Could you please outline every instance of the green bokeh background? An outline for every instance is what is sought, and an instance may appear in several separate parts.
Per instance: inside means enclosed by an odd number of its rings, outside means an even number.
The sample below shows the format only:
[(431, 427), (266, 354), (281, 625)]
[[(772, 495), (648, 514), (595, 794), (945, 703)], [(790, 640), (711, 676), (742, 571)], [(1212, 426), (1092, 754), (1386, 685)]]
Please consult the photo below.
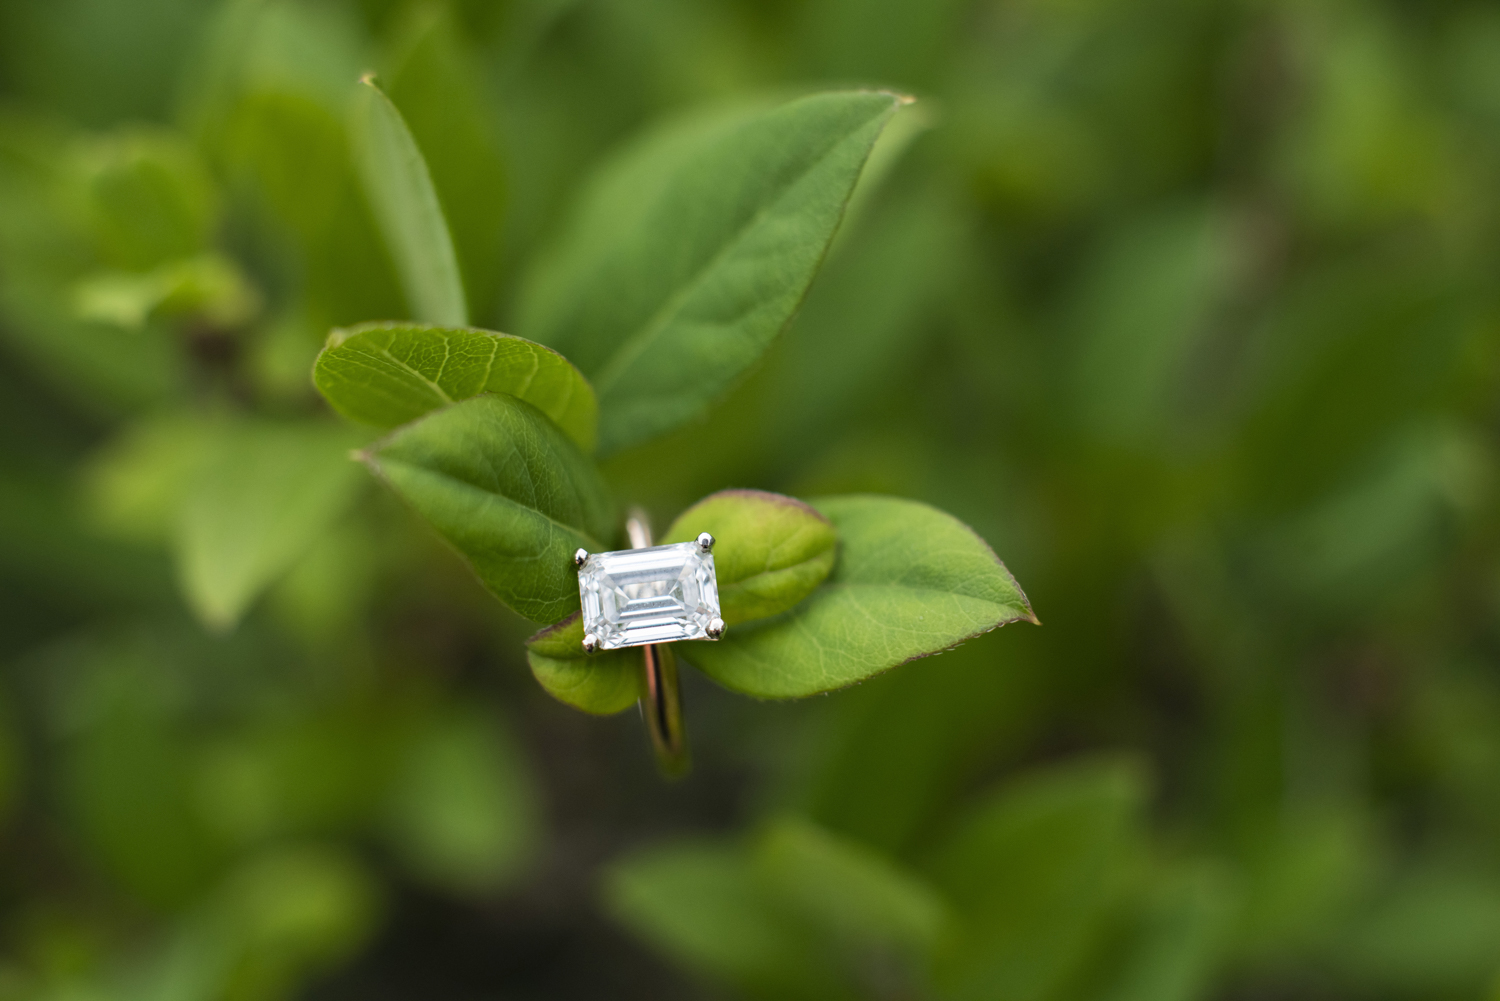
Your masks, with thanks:
[[(1500, 997), (1500, 545), (1496, 468), (1500, 323), (1500, 9), (1487, 3), (1356, 0), (516, 0), (443, 5), (321, 0), (0, 0), (0, 999), (946, 998), (1051, 1001)], [(805, 306), (764, 362), (708, 419), (607, 463), (613, 485), (663, 525), (720, 487), (901, 494), (951, 511), (987, 538), (1025, 587), (1044, 627), (1013, 626), (845, 691), (799, 703), (756, 703), (684, 677), (696, 771), (677, 785), (657, 778), (638, 718), (591, 719), (550, 700), (528, 676), (521, 643), (530, 627), (493, 601), (413, 517), (358, 473), (307, 473), (351, 443), (310, 387), (308, 368), (330, 325), (406, 315), (349, 162), (343, 115), (359, 72), (378, 69), (433, 167), (480, 324), (511, 333), (516, 290), (593, 166), (645, 126), (708, 106), (848, 86), (886, 86), (917, 97), (885, 135)], [(243, 484), (292, 468), (280, 553), (184, 591), (175, 559), (194, 505), (232, 506)], [(209, 493), (179, 498), (184, 470), (232, 439), (245, 449)], [(310, 510), (342, 511), (329, 531)]]

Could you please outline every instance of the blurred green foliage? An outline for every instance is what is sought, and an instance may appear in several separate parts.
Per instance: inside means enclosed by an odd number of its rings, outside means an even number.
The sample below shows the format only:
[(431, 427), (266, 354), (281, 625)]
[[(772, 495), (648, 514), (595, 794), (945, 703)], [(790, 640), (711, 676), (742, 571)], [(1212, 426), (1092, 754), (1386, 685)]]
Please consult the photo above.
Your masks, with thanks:
[[(1500, 12), (1485, 2), (1105, 0), (515, 0), (440, 4), (382, 0), (0, 0), (0, 998), (568, 997), (987, 998), (1082, 1001), (1209, 998), (1494, 998), (1500, 991), (1500, 587), (1494, 404), (1500, 384)], [(880, 141), (833, 246), (791, 327), (709, 415), (605, 464), (613, 492), (668, 518), (722, 487), (905, 495), (951, 510), (1006, 556), (1047, 625), (988, 636), (824, 699), (757, 705), (687, 678), (698, 775), (661, 787), (632, 722), (579, 718), (536, 688), (520, 642), (533, 628), (496, 605), (416, 520), (337, 457), (368, 443), (321, 404), (308, 373), (331, 326), (422, 317), (410, 262), (389, 253), (356, 162), (351, 100), (374, 70), (426, 159), (464, 279), (461, 308), (475, 324), (517, 334), (559, 251), (588, 256), (573, 208), (592, 171), (684, 115), (857, 85), (915, 95)], [(668, 287), (668, 261), (644, 261), (641, 273)]]

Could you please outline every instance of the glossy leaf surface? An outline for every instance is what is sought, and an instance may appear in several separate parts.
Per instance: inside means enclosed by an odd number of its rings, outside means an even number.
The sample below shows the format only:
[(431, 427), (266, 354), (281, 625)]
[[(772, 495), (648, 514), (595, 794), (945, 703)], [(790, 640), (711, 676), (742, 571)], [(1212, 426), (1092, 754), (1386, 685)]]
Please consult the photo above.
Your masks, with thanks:
[(680, 654), (731, 690), (766, 698), (795, 698), (843, 687), (910, 660), (935, 653), (1007, 623), (1034, 618), (1024, 593), (987, 544), (964, 524), (924, 504), (893, 498), (855, 495), (814, 500), (811, 505), (830, 520), (840, 539), (839, 555), (830, 577), (810, 596), (784, 616), (735, 629), (716, 643), (681, 644)]
[(316, 363), (313, 375), (317, 388), (339, 413), (360, 423), (390, 429), (457, 401), (483, 393), (508, 393), (538, 408), (585, 450), (592, 448), (597, 432), (597, 405), (592, 388), (568, 361), (552, 350), (518, 337), (472, 328), (439, 327), (404, 323), (377, 323), (335, 331)]

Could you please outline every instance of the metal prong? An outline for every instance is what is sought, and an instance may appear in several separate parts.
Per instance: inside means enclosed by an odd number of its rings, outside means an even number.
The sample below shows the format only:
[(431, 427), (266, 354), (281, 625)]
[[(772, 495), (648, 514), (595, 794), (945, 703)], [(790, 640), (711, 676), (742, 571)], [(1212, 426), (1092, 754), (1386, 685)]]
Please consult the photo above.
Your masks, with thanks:
[(589, 556), (588, 552), (582, 548), (578, 548), (574, 554), (573, 559), (575, 566), (581, 567), (587, 560)]
[(699, 535), (696, 540), (699, 547), (703, 552), (711, 552), (716, 540), (711, 534), (704, 532)]
[(726, 624), (721, 618), (715, 617), (709, 623), (706, 628), (707, 635), (712, 639), (716, 640), (722, 637), (726, 628)]
[(597, 637), (594, 634), (590, 633), (584, 636), (582, 642), (582, 647), (586, 654), (592, 654), (597, 651), (599, 644)]

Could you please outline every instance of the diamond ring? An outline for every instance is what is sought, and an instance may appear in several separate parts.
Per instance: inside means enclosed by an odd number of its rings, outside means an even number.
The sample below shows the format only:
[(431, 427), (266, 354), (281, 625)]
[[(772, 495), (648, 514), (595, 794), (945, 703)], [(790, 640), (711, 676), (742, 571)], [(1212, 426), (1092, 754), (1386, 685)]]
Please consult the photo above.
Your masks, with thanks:
[(668, 643), (686, 640), (718, 640), (724, 633), (713, 557), (714, 537), (705, 531), (692, 542), (653, 546), (647, 516), (638, 509), (629, 516), (625, 527), (633, 549), (591, 554), (581, 548), (573, 555), (578, 574), (584, 633), (582, 644), (585, 653), (634, 647), (643, 647), (644, 695), (640, 704), (662, 770), (670, 776), (682, 776), (689, 766), (676, 664)]
[[(679, 641), (721, 638), (725, 628), (721, 615), (712, 549), (716, 540), (706, 532), (692, 542), (651, 547), (648, 532), (642, 531), (643, 545), (627, 550), (591, 554), (582, 549), (575, 552), (584, 627), (583, 648), (588, 652)], [(644, 529), (644, 522), (634, 516), (628, 524)]]

